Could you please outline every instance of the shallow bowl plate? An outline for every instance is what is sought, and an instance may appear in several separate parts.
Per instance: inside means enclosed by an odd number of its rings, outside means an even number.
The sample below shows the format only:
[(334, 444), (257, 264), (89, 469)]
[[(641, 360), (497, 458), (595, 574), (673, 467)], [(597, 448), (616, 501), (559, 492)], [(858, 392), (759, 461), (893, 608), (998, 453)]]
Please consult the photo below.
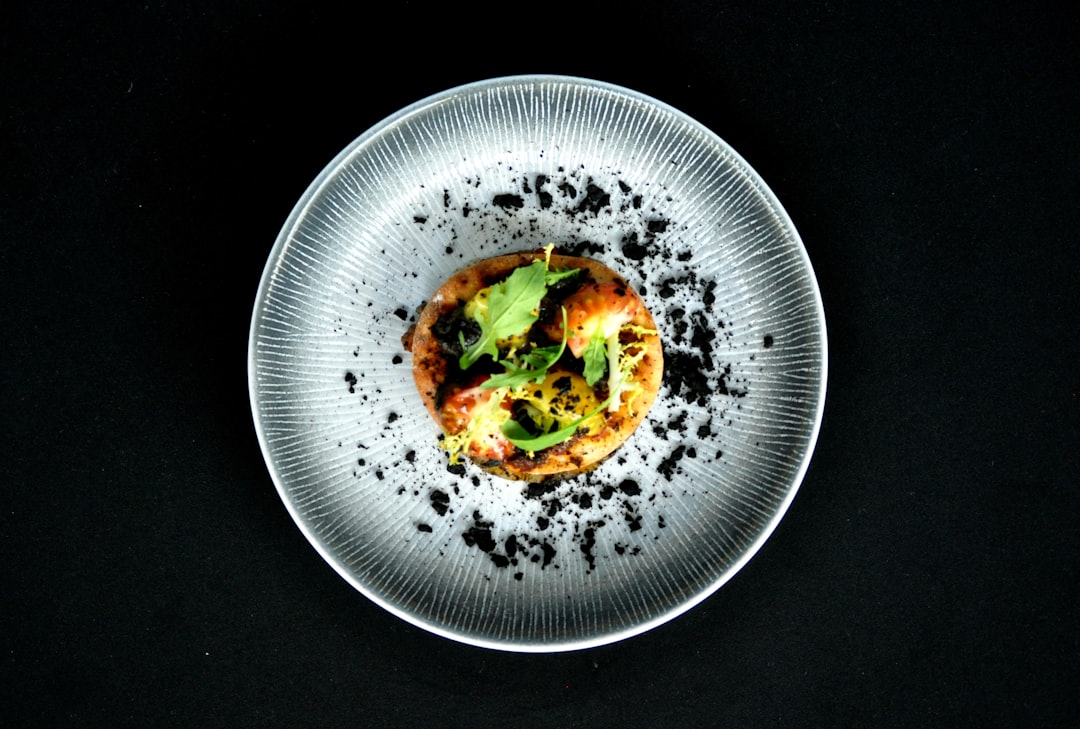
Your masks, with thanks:
[[(805, 473), (821, 421), (826, 381), (826, 333), (819, 291), (804, 246), (788, 215), (759, 176), (721, 139), (685, 114), (634, 91), (590, 80), (556, 76), (498, 78), (448, 90), (403, 109), (361, 135), (328, 165), (298, 201), (271, 251), (256, 299), (249, 343), (249, 390), (256, 428), (272, 479), (295, 522), (323, 558), (361, 593), (404, 620), (450, 639), (498, 649), (543, 652), (584, 648), (623, 639), (662, 624), (704, 600), (735, 574), (768, 538), (787, 509)], [(608, 263), (640, 291), (658, 323), (665, 350), (665, 378), (657, 403), (626, 445), (594, 472), (557, 484), (531, 485), (495, 478), (473, 467), (451, 468), (437, 442), (438, 431), (416, 392), (402, 339), (426, 297), (458, 269), (484, 257), (550, 244)]]

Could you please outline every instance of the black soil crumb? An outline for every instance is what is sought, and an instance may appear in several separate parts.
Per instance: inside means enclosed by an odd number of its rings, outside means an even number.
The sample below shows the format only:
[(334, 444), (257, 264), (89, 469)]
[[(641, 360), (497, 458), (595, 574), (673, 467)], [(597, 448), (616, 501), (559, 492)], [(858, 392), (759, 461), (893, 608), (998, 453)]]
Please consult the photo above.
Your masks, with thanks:
[(604, 521), (590, 523), (584, 531), (583, 538), (580, 544), (580, 548), (589, 566), (590, 571), (595, 570), (596, 564), (596, 558), (593, 552), (596, 542), (596, 528), (604, 525)]
[(429, 498), (432, 507), (439, 516), (445, 516), (449, 508), (450, 500), (449, 496), (441, 490), (435, 489), (430, 494)]
[(658, 465), (657, 470), (666, 480), (671, 481), (677, 470), (679, 461), (681, 461), (686, 452), (686, 446), (680, 444), (673, 452)]
[(641, 261), (648, 257), (651, 251), (649, 247), (640, 243), (636, 232), (633, 232), (623, 238), (621, 245), (621, 251), (624, 257), (634, 261)]
[(490, 552), (495, 549), (496, 544), (492, 536), (491, 528), (493, 524), (487, 521), (483, 521), (478, 513), (474, 513), (474, 524), (462, 535), (465, 542), (468, 546), (475, 546), (485, 552)]
[(524, 199), (522, 196), (513, 194), (500, 194), (494, 196), (492, 202), (497, 206), (506, 210), (514, 210), (521, 209), (524, 205)]
[(355, 393), (355, 388), (358, 382), (356, 376), (350, 371), (346, 371), (344, 376), (344, 380), (348, 386), (348, 391), (351, 395)]
[(588, 212), (597, 215), (605, 208), (609, 207), (610, 203), (610, 195), (598, 186), (591, 182), (586, 185), (586, 195), (577, 208), (579, 212)]

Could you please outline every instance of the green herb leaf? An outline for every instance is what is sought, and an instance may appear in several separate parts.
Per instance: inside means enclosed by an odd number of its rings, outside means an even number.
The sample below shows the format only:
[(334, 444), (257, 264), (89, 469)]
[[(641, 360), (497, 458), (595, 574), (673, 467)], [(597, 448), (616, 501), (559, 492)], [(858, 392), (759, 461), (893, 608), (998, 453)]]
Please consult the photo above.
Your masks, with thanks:
[(511, 389), (515, 389), (531, 382), (540, 382), (546, 374), (546, 367), (541, 370), (519, 367), (515, 363), (505, 360), (500, 362), (506, 369), (504, 373), (493, 375), (482, 383), (481, 389), (493, 389), (503, 387)]
[(584, 369), (583, 373), (587, 384), (591, 387), (602, 378), (606, 370), (608, 361), (606, 343), (602, 327), (598, 326), (589, 341), (582, 355), (584, 362)]
[(563, 309), (563, 335), (561, 344), (535, 349), (521, 357), (521, 361), (528, 366), (522, 367), (515, 363), (506, 360), (499, 362), (506, 368), (506, 372), (492, 376), (481, 385), (482, 389), (491, 389), (502, 387), (514, 389), (532, 382), (538, 384), (543, 381), (549, 368), (559, 360), (566, 348), (567, 336), (565, 309)]
[(582, 269), (572, 268), (554, 271), (548, 270), (545, 276), (545, 283), (549, 286), (571, 276), (573, 276), (579, 273)]
[(534, 435), (530, 434), (520, 423), (511, 419), (502, 424), (500, 429), (505, 437), (515, 446), (530, 453), (546, 449), (568, 440), (573, 437), (579, 427), (592, 418), (598, 415), (609, 405), (610, 397), (594, 410), (564, 427), (549, 433)]
[(494, 285), (488, 297), (486, 316), (478, 316), (476, 320), (482, 330), (478, 340), (462, 354), (459, 364), (462, 369), (467, 369), (484, 355), (498, 356), (496, 341), (524, 333), (538, 318), (538, 308), (546, 292), (546, 261), (536, 260), (529, 265), (515, 269), (506, 280)]

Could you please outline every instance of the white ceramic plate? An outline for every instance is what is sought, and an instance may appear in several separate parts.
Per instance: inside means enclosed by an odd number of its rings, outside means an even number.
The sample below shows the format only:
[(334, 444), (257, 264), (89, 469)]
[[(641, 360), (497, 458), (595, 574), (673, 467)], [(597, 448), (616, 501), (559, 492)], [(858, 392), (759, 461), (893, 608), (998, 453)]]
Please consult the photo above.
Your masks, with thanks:
[[(806, 469), (818, 433), (826, 382), (826, 333), (818, 288), (802, 242), (785, 211), (758, 175), (716, 135), (675, 109), (633, 91), (589, 80), (550, 75), (493, 79), (445, 91), (406, 108), (364, 133), (331, 162), (300, 199), (273, 246), (256, 299), (249, 344), (249, 387), (256, 428), (273, 481), (296, 523), (326, 561), (361, 593), (403, 619), (445, 637), (476, 645), (532, 652), (572, 650), (616, 641), (660, 625), (707, 598), (741, 568), (768, 537), (789, 506)], [(603, 260), (639, 290), (658, 321), (665, 348), (666, 377), (658, 402), (629, 442), (595, 472), (557, 485), (530, 486), (489, 476), (474, 467), (450, 470), (436, 439), (439, 432), (417, 395), (402, 338), (426, 297), (456, 270), (482, 257), (543, 246), (549, 242)]]

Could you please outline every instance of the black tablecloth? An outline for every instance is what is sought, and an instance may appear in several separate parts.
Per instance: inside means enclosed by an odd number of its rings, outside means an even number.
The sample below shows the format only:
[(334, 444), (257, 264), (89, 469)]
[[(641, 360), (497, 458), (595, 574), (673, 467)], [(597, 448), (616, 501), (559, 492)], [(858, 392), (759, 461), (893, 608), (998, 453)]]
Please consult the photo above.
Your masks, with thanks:
[[(152, 1), (118, 7), (16, 3), (0, 13), (0, 101), (3, 358), (2, 659), (0, 726), (583, 726), (1064, 726), (1080, 709), (1068, 671), (1077, 665), (1078, 265), (1077, 25), (1057, 3), (719, 3), (393, 4), (384, 7)], [(631, 87), (682, 110), (719, 134), (758, 170), (795, 220), (819, 279), (829, 327), (829, 394), (818, 446), (798, 496), (771, 539), (735, 578), (689, 614), (640, 636), (602, 648), (550, 655), (511, 654), (467, 646), (416, 629), (367, 600), (328, 567), (293, 524), (268, 475), (253, 427), (246, 382), (247, 338), (255, 292), (272, 243), (292, 206), (316, 174), (357, 135), (405, 105), (458, 84), (517, 73), (571, 74)]]

